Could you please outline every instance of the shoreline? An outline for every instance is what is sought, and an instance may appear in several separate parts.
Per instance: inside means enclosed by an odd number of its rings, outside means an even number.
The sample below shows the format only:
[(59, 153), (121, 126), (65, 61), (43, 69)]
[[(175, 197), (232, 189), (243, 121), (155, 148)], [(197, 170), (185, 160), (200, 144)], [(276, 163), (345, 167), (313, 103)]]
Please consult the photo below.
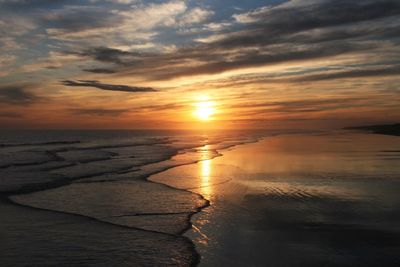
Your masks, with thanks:
[[(33, 191), (31, 196), (17, 196), (30, 193), (19, 192), (19, 194), (0, 193), (0, 203), (9, 204), (10, 215), (25, 211), (34, 218), (44, 214), (47, 223), (53, 224), (53, 219), (64, 215), (68, 218), (60, 229), (69, 229), (68, 222), (83, 222), (88, 227), (88, 235), (92, 232), (91, 228), (107, 229), (126, 232), (126, 235), (153, 244), (147, 249), (158, 248), (153, 258), (144, 259), (145, 265), (162, 259), (165, 263), (187, 266), (214, 266), (219, 263), (236, 265), (245, 263), (243, 256), (251, 250), (257, 255), (268, 255), (273, 263), (278, 255), (270, 254), (274, 249), (274, 242), (278, 241), (284, 246), (294, 243), (289, 237), (315, 238), (321, 244), (313, 249), (329, 249), (329, 244), (316, 236), (323, 230), (329, 239), (347, 230), (345, 222), (350, 218), (330, 217), (333, 221), (315, 222), (309, 219), (321, 213), (307, 208), (317, 204), (324, 208), (321, 215), (339, 208), (347, 212), (347, 207), (341, 207), (338, 203), (351, 200), (362, 216), (364, 202), (347, 185), (360, 183), (360, 189), (370, 186), (358, 177), (344, 176), (337, 171), (364, 167), (365, 155), (386, 165), (394, 164), (390, 157), (397, 158), (381, 146), (390, 146), (390, 137), (348, 132), (343, 135), (335, 132), (325, 134), (311, 133), (268, 135), (262, 137), (246, 139), (227, 139), (190, 148), (179, 144), (174, 154), (156, 163), (148, 163), (139, 171), (117, 173), (121, 166), (117, 161), (103, 161), (110, 166), (100, 171), (114, 169), (115, 175), (92, 174), (89, 178), (63, 179), (63, 183), (45, 188), (41, 186), (22, 188), (27, 191)], [(384, 245), (392, 239), (384, 237), (391, 229), (383, 227), (382, 232), (370, 230), (364, 221), (356, 221), (365, 235), (382, 234), (380, 241)], [(14, 216), (11, 222), (19, 223), (36, 234), (48, 235), (48, 231), (30, 225)], [(362, 144), (368, 143), (370, 151), (358, 150), (359, 146), (355, 144), (348, 148), (350, 139)], [(262, 216), (264, 207), (272, 215), (276, 208), (284, 210), (273, 218)], [(123, 253), (137, 253), (141, 247), (127, 247), (118, 249)], [(295, 251), (291, 251), (294, 259), (283, 261), (308, 261)], [(156, 239), (170, 239), (172, 246), (157, 245)], [(163, 248), (178, 249), (172, 258), (167, 250), (161, 254)], [(34, 235), (23, 242), (36, 244), (38, 240)], [(89, 167), (78, 167), (79, 175), (86, 174)], [(354, 157), (364, 161), (347, 161), (348, 152)], [(58, 257), (65, 257), (72, 252), (60, 250)], [(354, 238), (349, 235), (341, 237), (353, 244)], [(309, 140), (319, 145), (309, 150)], [(255, 257), (248, 262), (260, 263), (261, 259)], [(286, 177), (279, 174), (281, 170), (290, 171)], [(299, 201), (305, 204), (299, 211), (296, 206)], [(97, 248), (81, 256), (100, 252)], [(10, 239), (16, 253), (19, 247)], [(299, 159), (304, 160), (303, 165), (295, 165)], [(113, 197), (122, 198), (124, 202), (114, 201)], [(111, 239), (103, 244), (104, 248), (108, 248)], [(259, 227), (260, 236), (251, 227)], [(96, 259), (113, 256), (106, 253)], [(281, 238), (275, 239), (269, 233), (274, 233)], [(318, 168), (309, 170), (308, 163)], [(139, 256), (136, 261), (141, 263), (144, 258)], [(247, 241), (239, 236), (246, 233)], [(291, 174), (299, 176), (292, 181)], [(380, 168), (376, 174), (384, 175)], [(50, 248), (43, 253), (49, 253), (54, 250)], [(6, 224), (4, 229), (14, 229)], [(301, 216), (293, 216), (302, 210)], [(81, 230), (72, 234), (85, 233)], [(88, 238), (89, 243), (97, 240)], [(292, 227), (289, 232), (285, 225)], [(376, 144), (368, 140), (378, 140)], [(54, 240), (51, 236), (44, 240)], [(88, 153), (92, 158), (95, 152)], [(80, 242), (84, 247), (87, 241)], [(368, 169), (363, 169), (366, 176)], [(342, 186), (345, 190), (337, 191)], [(247, 247), (242, 242), (249, 242)], [(120, 156), (125, 160), (126, 154)], [(104, 193), (110, 196), (103, 198)], [(331, 227), (336, 222), (337, 227)], [(115, 263), (121, 259), (115, 258)], [(130, 262), (136, 262), (134, 257)]]
[(205, 209), (211, 206), (211, 201), (206, 198), (202, 194), (194, 192), (189, 189), (185, 189), (177, 188), (161, 182), (151, 180), (151, 177), (155, 176), (172, 169), (181, 167), (186, 166), (199, 164), (200, 162), (208, 160), (213, 160), (219, 157), (223, 157), (223, 153), (219, 153), (225, 150), (229, 150), (234, 149), (240, 146), (257, 143), (263, 140), (268, 137), (262, 137), (252, 142), (246, 142), (228, 147), (220, 150), (222, 151), (217, 151), (218, 155), (209, 159), (205, 159), (190, 163), (172, 167), (154, 174), (152, 174), (145, 178), (149, 182), (163, 185), (171, 188), (177, 190), (188, 192), (199, 196), (206, 201), (205, 205), (201, 206), (195, 211), (190, 213), (188, 217), (189, 223), (187, 227), (178, 234), (183, 237), (188, 239), (193, 244), (193, 248), (196, 254), (196, 259), (195, 263), (190, 266), (198, 266), (201, 260), (201, 254), (197, 251), (195, 243), (192, 239), (184, 235), (193, 227), (193, 225), (191, 220), (194, 215), (201, 213)]
[[(80, 180), (95, 177), (100, 175), (93, 175), (86, 177), (81, 177), (74, 179), (65, 178), (60, 181), (44, 183), (39, 185), (31, 185), (25, 186), (17, 190), (6, 192), (1, 192), (0, 197), (2, 202), (13, 205), (32, 209), (63, 214), (66, 215), (70, 215), (79, 217), (89, 221), (93, 221), (108, 224), (114, 226), (141, 231), (165, 235), (185, 240), (190, 246), (192, 251), (191, 262), (190, 266), (196, 266), (199, 264), (201, 256), (196, 249), (194, 242), (189, 238), (183, 235), (192, 227), (191, 217), (204, 209), (210, 206), (210, 201), (200, 194), (187, 190), (176, 188), (163, 183), (151, 180), (152, 176), (162, 173), (168, 170), (186, 165), (193, 165), (205, 160), (211, 160), (217, 157), (220, 157), (224, 155), (220, 151), (228, 150), (234, 147), (250, 143), (258, 142), (263, 138), (258, 138), (251, 141), (246, 141), (238, 144), (230, 145), (221, 149), (216, 149), (213, 151), (217, 153), (211, 157), (206, 159), (202, 159), (187, 163), (167, 167), (148, 174), (141, 177), (139, 179), (147, 182), (157, 184), (176, 190), (188, 192), (197, 196), (205, 201), (204, 205), (197, 207), (195, 211), (189, 212), (187, 220), (187, 226), (178, 233), (175, 234), (157, 231), (131, 226), (123, 225), (106, 221), (96, 218), (77, 213), (67, 212), (60, 210), (42, 208), (20, 203), (11, 199), (14, 196), (38, 193), (43, 191), (56, 189), (71, 185)], [(161, 163), (172, 159), (186, 149), (178, 150), (167, 158), (159, 161), (150, 163), (151, 164)], [(221, 143), (216, 142), (216, 143), (211, 142), (209, 145), (217, 145)], [(107, 182), (118, 182), (118, 180), (113, 181), (104, 181)], [(197, 149), (204, 147), (204, 146), (192, 148)]]
[[(331, 266), (339, 266), (342, 258), (340, 251), (349, 255), (347, 259), (350, 264), (358, 255), (357, 235), (362, 234), (368, 239), (376, 236), (380, 245), (394, 247), (393, 240), (397, 234), (385, 223), (372, 226), (367, 222), (372, 218), (382, 216), (386, 210), (381, 210), (379, 203), (392, 199), (393, 178), (397, 169), (395, 161), (387, 159), (386, 147), (390, 147), (395, 137), (374, 136), (366, 134), (340, 134), (334, 133), (327, 135), (282, 135), (276, 138), (266, 138), (260, 144), (254, 143), (237, 147), (208, 163), (200, 163), (196, 166), (187, 166), (156, 176), (157, 180), (186, 189), (190, 189), (205, 196), (211, 201), (211, 205), (192, 217), (193, 228), (184, 234), (196, 243), (196, 248), (202, 257), (199, 266), (264, 266), (265, 256), (270, 258), (269, 262), (274, 266), (303, 266), (299, 263), (326, 262), (322, 254), (330, 255), (335, 263)], [(305, 257), (302, 249), (316, 252), (309, 258)], [(367, 242), (362, 245), (362, 249), (369, 250), (376, 249)], [(293, 256), (287, 259), (281, 258), (284, 251)], [(384, 172), (379, 168), (373, 166), (387, 166), (388, 171)], [(392, 254), (384, 263), (397, 259)], [(310, 150), (308, 143), (312, 141), (316, 145)], [(356, 161), (348, 161), (349, 153)], [(372, 179), (378, 175), (383, 175), (382, 179)], [(371, 255), (371, 262), (377, 262), (375, 257)], [(362, 149), (368, 143), (368, 149)], [(346, 213), (353, 216), (341, 216)], [(273, 254), (278, 249), (281, 253)], [(228, 182), (219, 183), (231, 178)], [(287, 265), (279, 265), (286, 261)], [(366, 164), (372, 168), (365, 168)], [(350, 223), (355, 225), (349, 228)], [(369, 212), (373, 208), (374, 212)]]

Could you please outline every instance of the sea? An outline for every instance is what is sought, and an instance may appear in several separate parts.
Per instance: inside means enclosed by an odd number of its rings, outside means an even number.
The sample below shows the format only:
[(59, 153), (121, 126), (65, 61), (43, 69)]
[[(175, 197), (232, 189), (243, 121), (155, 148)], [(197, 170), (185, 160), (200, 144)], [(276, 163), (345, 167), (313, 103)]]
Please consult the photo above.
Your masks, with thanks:
[(148, 130), (20, 130), (0, 132), (0, 266), (286, 266), (400, 266), (400, 137), (348, 131), (321, 131), (271, 132), (267, 130), (211, 132)]

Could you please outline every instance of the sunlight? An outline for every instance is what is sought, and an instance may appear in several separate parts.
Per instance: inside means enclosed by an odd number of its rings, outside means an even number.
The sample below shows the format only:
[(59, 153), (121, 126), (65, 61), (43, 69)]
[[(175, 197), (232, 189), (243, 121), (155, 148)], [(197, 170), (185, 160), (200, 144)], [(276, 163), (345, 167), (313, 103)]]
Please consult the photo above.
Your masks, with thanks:
[(208, 96), (203, 96), (199, 97), (197, 101), (199, 101), (195, 104), (195, 108), (194, 115), (199, 119), (205, 121), (211, 120), (213, 115), (215, 114), (215, 105), (213, 101), (210, 101)]
[[(208, 160), (204, 160), (200, 161), (200, 167), (199, 174), (201, 181), (200, 179), (201, 185), (200, 183), (201, 190), (201, 194), (207, 198), (211, 195), (212, 191), (210, 181), (211, 176), (212, 166), (211, 160), (207, 159)], [(205, 147), (204, 145), (204, 153), (206, 153), (201, 156), (202, 159), (208, 158), (209, 149), (207, 144)]]
[(212, 190), (210, 182), (211, 170), (211, 160), (203, 160), (205, 161), (201, 161), (200, 173), (201, 183), (201, 194), (207, 198), (209, 199), (211, 194), (212, 194)]

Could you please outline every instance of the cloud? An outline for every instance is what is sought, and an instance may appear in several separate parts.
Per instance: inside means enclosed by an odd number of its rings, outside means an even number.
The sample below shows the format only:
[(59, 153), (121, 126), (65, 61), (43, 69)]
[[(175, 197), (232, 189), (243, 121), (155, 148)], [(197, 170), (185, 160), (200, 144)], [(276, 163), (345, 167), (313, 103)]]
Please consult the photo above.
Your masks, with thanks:
[[(203, 56), (199, 54), (201, 51), (206, 52), (199, 48), (198, 52), (194, 51), (187, 55), (181, 53), (181, 57), (189, 57), (181, 61), (188, 60), (198, 61), (197, 64), (187, 64), (187, 66), (179, 66), (159, 72), (150, 72), (153, 79), (168, 79), (177, 77), (219, 73), (231, 70), (276, 64), (280, 63), (300, 61), (305, 61), (315, 59), (331, 57), (353, 52), (365, 52), (379, 47), (374, 43), (348, 43), (328, 42), (330, 43), (316, 44), (299, 47), (294, 47), (290, 45), (283, 45), (270, 48), (270, 51), (261, 51), (257, 49), (250, 51), (243, 50), (239, 52), (230, 54), (229, 57), (220, 54), (223, 48), (209, 46), (209, 53)], [(173, 62), (173, 58), (167, 59), (165, 63), (169, 60)]]
[(273, 101), (257, 102), (243, 103), (231, 105), (230, 104), (229, 108), (238, 109), (253, 109), (252, 114), (256, 114), (262, 112), (270, 113), (274, 112), (283, 113), (287, 113), (294, 112), (292, 113), (303, 112), (316, 112), (320, 111), (329, 110), (349, 108), (363, 106), (367, 106), (371, 105), (371, 101), (365, 97), (349, 97), (347, 96), (345, 97), (324, 98), (318, 99), (305, 99), (295, 100)]
[(138, 5), (134, 8), (130, 10), (116, 11), (115, 13), (123, 17), (125, 23), (124, 27), (130, 27), (131, 29), (142, 30), (152, 29), (156, 27), (174, 27), (178, 24), (177, 17), (183, 14), (187, 11), (187, 6), (185, 1), (177, 0), (170, 1), (161, 3), (153, 3), (146, 5)]
[(75, 81), (69, 80), (65, 80), (60, 82), (65, 86), (78, 87), (91, 87), (100, 89), (105, 90), (115, 91), (130, 92), (155, 92), (156, 90), (150, 87), (136, 87), (125, 85), (116, 85), (100, 83), (100, 82), (92, 80), (83, 80)]
[(183, 108), (187, 106), (186, 105), (181, 103), (172, 103), (168, 104), (150, 105), (142, 106), (135, 108), (135, 111), (152, 111), (150, 112), (157, 111), (174, 110), (178, 110)]
[[(113, 3), (122, 4), (132, 4), (140, 2), (140, 0), (103, 0), (104, 1)], [(88, 0), (93, 3), (100, 2), (101, 0)]]
[[(122, 19), (110, 13), (107, 9), (94, 6), (75, 6), (71, 5), (58, 9), (48, 11), (37, 19), (41, 25), (46, 25), (48, 33), (53, 36), (89, 30), (100, 29), (106, 27), (114, 27), (122, 23)], [(103, 19), (98, 19), (100, 17)]]
[(202, 37), (195, 40), (203, 40), (202, 44), (194, 44), (176, 49), (172, 52), (156, 53), (136, 53), (113, 48), (102, 47), (92, 48), (79, 53), (83, 56), (107, 63), (113, 63), (117, 65), (114, 71), (127, 75), (146, 77), (150, 80), (162, 80), (185, 76), (208, 74), (215, 74), (236, 69), (258, 67), (291, 62), (301, 62), (344, 55), (362, 55), (363, 59), (369, 54), (382, 61), (399, 53), (398, 45), (393, 37), (400, 34), (400, 2), (392, 0), (370, 1), (341, 0), (307, 1), (290, 1), (280, 5), (262, 7), (252, 11), (234, 15), (236, 23), (225, 23), (223, 32)]
[(111, 69), (99, 68), (94, 68), (90, 69), (83, 69), (84, 71), (93, 73), (102, 74), (110, 74), (115, 73), (115, 71)]
[[(0, 53), (4, 59), (4, 57), (14, 57), (14, 52), (24, 47), (24, 41), (27, 40), (22, 38), (27, 35), (38, 27), (33, 20), (28, 16), (23, 17), (19, 16), (16, 16), (11, 13), (4, 10), (2, 6), (0, 6)], [(11, 60), (7, 60), (7, 65)], [(35, 38), (32, 37), (31, 40)]]
[[(259, 54), (265, 54), (276, 49), (281, 55), (286, 54), (286, 61), (296, 60), (297, 51), (311, 49), (317, 50), (311, 53), (309, 59), (318, 58), (318, 51), (323, 57), (327, 49), (331, 50), (331, 45), (337, 46), (332, 51), (341, 54), (344, 49), (348, 52), (359, 51), (360, 46), (375, 41), (389, 40), (399, 32), (400, 27), (398, 15), (400, 14), (400, 2), (391, 0), (373, 1), (364, 1), (342, 0), (336, 1), (329, 0), (325, 1), (293, 1), (280, 5), (263, 7), (250, 12), (234, 15), (235, 20), (242, 23), (245, 28), (241, 30), (223, 34), (209, 36), (208, 49), (218, 49), (233, 50), (240, 49), (245, 52), (243, 57), (257, 50)], [(336, 54), (327, 52), (332, 56)], [(265, 63), (271, 63), (267, 59)], [(370, 50), (375, 49), (372, 45)]]
[(0, 86), (0, 103), (15, 104), (30, 104), (36, 102), (41, 99), (41, 98), (37, 96), (33, 93), (23, 86), (20, 86), (13, 85), (9, 86)]
[(98, 116), (118, 116), (129, 111), (129, 109), (106, 109), (99, 108), (95, 109), (70, 109), (70, 111), (74, 114), (79, 115)]
[(86, 50), (82, 52), (70, 52), (70, 53), (86, 57), (90, 57), (98, 61), (109, 63), (113, 63), (121, 65), (132, 65), (137, 62), (140, 55), (139, 53), (133, 52), (124, 51), (119, 49), (103, 47), (93, 47)]
[[(400, 14), (400, 3), (395, 0), (379, 0), (381, 1), (371, 0), (360, 1), (354, 0), (337, 0), (315, 1), (306, 1), (290, 1), (280, 5), (262, 7), (252, 11), (240, 14), (236, 14), (233, 16), (239, 23), (256, 23), (266, 28), (271, 32), (296, 32), (309, 29), (325, 27), (376, 19)], [(290, 4), (296, 2), (296, 5)]]
[(16, 57), (13, 55), (0, 55), (0, 68), (5, 66), (9, 64), (14, 62)]
[[(196, 36), (191, 43), (184, 39), (185, 46), (170, 53), (163, 51), (157, 54), (153, 51), (169, 47), (152, 41), (160, 41), (163, 29), (170, 39), (175, 38), (171, 29), (182, 28), (186, 31), (186, 26), (205, 22), (215, 14), (212, 10), (196, 6), (191, 6), (184, 1), (173, 0), (165, 2), (151, 3), (140, 2), (129, 5), (113, 5), (109, 3), (128, 4), (129, 0), (115, 1), (109, 0), (107, 5), (102, 1), (93, 1), (95, 5), (67, 5), (68, 1), (60, 1), (48, 10), (36, 9), (29, 20), (41, 25), (47, 30), (48, 37), (64, 42), (63, 47), (82, 57), (94, 59), (101, 62), (116, 64), (123, 67), (135, 66), (134, 72), (157, 79), (167, 79), (179, 76), (214, 73), (240, 68), (327, 57), (368, 50), (372, 51), (384, 41), (392, 41), (400, 32), (399, 28), (400, 3), (395, 0), (364, 1), (350, 0), (294, 0), (275, 5), (261, 7), (250, 11), (234, 14), (230, 21), (223, 17), (221, 21), (210, 21), (201, 28), (218, 34)], [(147, 54), (131, 52), (134, 48), (139, 50), (143, 43), (152, 44), (152, 53)], [(11, 1), (15, 4), (29, 6), (35, 4), (41, 7), (36, 1)], [(199, 45), (192, 42), (195, 40), (204, 42)], [(122, 47), (130, 47), (133, 49), (118, 49)], [(94, 48), (81, 49), (90, 45)], [(52, 1), (45, 1), (49, 5)]]
[(61, 68), (69, 63), (72, 63), (77, 62), (83, 60), (80, 56), (72, 54), (61, 53), (57, 52), (49, 52), (48, 56), (43, 58), (38, 58), (35, 62), (31, 63), (28, 63), (21, 66), (16, 70), (19, 72), (33, 72), (38, 71), (44, 69), (61, 69)]
[[(157, 35), (160, 29), (179, 27), (185, 22), (190, 23), (198, 23), (213, 12), (200, 8), (188, 8), (185, 1), (177, 0), (150, 3), (143, 1), (121, 0), (89, 1), (68, 1), (64, 0), (56, 1), (45, 0), (41, 1), (32, 0), (20, 1), (6, 1), (0, 2), (0, 26), (4, 24), (11, 29), (4, 32), (0, 30), (0, 45), (3, 38), (8, 38), (7, 44), (16, 43), (15, 36), (20, 36), (22, 32), (27, 33), (27, 37), (33, 37), (33, 29), (39, 29), (45, 38), (44, 42), (52, 41), (64, 48), (92, 46), (112, 46), (116, 47), (134, 45), (139, 45), (145, 41), (149, 42)], [(23, 42), (30, 42), (32, 38), (26, 38)], [(46, 51), (40, 50), (41, 54)], [(34, 37), (38, 36), (36, 31)]]
[(79, 42), (81, 46), (96, 45), (115, 44), (113, 45), (138, 44), (144, 40), (150, 40), (156, 35), (159, 28), (172, 28), (179, 25), (178, 17), (182, 16), (188, 10), (185, 1), (175, 0), (166, 2), (145, 4), (141, 3), (121, 7), (115, 6), (112, 8), (103, 5), (95, 6), (67, 6), (52, 12), (48, 15), (43, 16), (41, 24), (48, 25), (47, 33), (51, 38), (69, 43), (74, 42)]
[(289, 71), (281, 73), (279, 72), (275, 73), (251, 75), (235, 75), (225, 79), (210, 80), (209, 83), (219, 87), (222, 84), (227, 87), (232, 86), (243, 86), (247, 84), (263, 84), (290, 83), (297, 84), (300, 82), (311, 82), (326, 81), (340, 79), (346, 79), (369, 78), (378, 77), (382, 78), (385, 77), (396, 76), (400, 74), (400, 66), (389, 62), (386, 62), (383, 67), (378, 65), (366, 66), (363, 68), (359, 65), (354, 66), (350, 65), (346, 66), (346, 70), (337, 67), (329, 68), (323, 68), (309, 69), (305, 68), (300, 71)]
[[(17, 6), (24, 6), (27, 8), (37, 7), (35, 8), (46, 6), (55, 2), (54, 0), (0, 0), (0, 4), (6, 7), (11, 7), (15, 8)], [(70, 1), (66, 0), (57, 0), (58, 5), (59, 4), (63, 3), (67, 3)]]
[(190, 10), (183, 15), (182, 16), (179, 20), (179, 24), (183, 26), (189, 25), (192, 24), (200, 23), (205, 21), (215, 13), (213, 11), (197, 7)]
[[(233, 15), (237, 22), (242, 23), (245, 28), (244, 30), (228, 34), (213, 45), (223, 46), (229, 48), (236, 48), (240, 46), (255, 46), (268, 45), (278, 43), (288, 43), (294, 45), (297, 43), (310, 43), (310, 36), (313, 42), (322, 42), (326, 41), (347, 39), (361, 36), (365, 36), (369, 34), (368, 30), (372, 30), (372, 34), (377, 34), (382, 30), (391, 26), (387, 21), (381, 24), (377, 21), (366, 29), (362, 23), (367, 23), (378, 19), (391, 18), (396, 19), (392, 17), (400, 14), (400, 2), (392, 0), (372, 1), (338, 0), (328, 0), (324, 1), (288, 1), (291, 2), (296, 2), (296, 5), (285, 4), (274, 6), (267, 6), (249, 12)], [(320, 34), (324, 34), (324, 39), (319, 38)], [(398, 29), (398, 22), (395, 27)], [(326, 32), (331, 34), (326, 36)]]
[(292, 79), (294, 82), (303, 81), (318, 81), (336, 79), (354, 78), (367, 77), (373, 77), (377, 76), (381, 77), (388, 76), (395, 76), (400, 75), (400, 66), (393, 66), (389, 67), (382, 68), (366, 69), (356, 69), (347, 71), (343, 71), (323, 73), (311, 75), (307, 75), (302, 77)]
[[(184, 76), (188, 76), (204, 74), (213, 74), (236, 69), (274, 64), (292, 61), (302, 61), (339, 55), (352, 52), (360, 52), (372, 50), (379, 47), (378, 44), (371, 42), (359, 42), (345, 43), (337, 41), (312, 44), (300, 47), (294, 47), (286, 44), (272, 46), (269, 51), (264, 51), (256, 49), (248, 51), (244, 45), (242, 50), (230, 52), (218, 43), (213, 43), (202, 46), (180, 49), (173, 53), (157, 54), (142, 54), (107, 48), (93, 48), (79, 54), (107, 63), (113, 63), (119, 65), (126, 74), (131, 74), (130, 67), (135, 66), (133, 75), (137, 75), (146, 76), (150, 79), (161, 80)], [(112, 71), (119, 72), (120, 68), (116, 68)]]

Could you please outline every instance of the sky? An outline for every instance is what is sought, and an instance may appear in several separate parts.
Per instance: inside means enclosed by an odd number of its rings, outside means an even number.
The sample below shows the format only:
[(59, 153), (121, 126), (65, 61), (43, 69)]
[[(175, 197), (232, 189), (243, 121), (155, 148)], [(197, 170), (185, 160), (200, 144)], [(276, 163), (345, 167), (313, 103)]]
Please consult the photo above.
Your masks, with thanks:
[(0, 129), (194, 129), (203, 128), (240, 129), (332, 129), (350, 126), (400, 122), (400, 0), (247, 0), (184, 0), (157, 1), (135, 0), (0, 0)]

